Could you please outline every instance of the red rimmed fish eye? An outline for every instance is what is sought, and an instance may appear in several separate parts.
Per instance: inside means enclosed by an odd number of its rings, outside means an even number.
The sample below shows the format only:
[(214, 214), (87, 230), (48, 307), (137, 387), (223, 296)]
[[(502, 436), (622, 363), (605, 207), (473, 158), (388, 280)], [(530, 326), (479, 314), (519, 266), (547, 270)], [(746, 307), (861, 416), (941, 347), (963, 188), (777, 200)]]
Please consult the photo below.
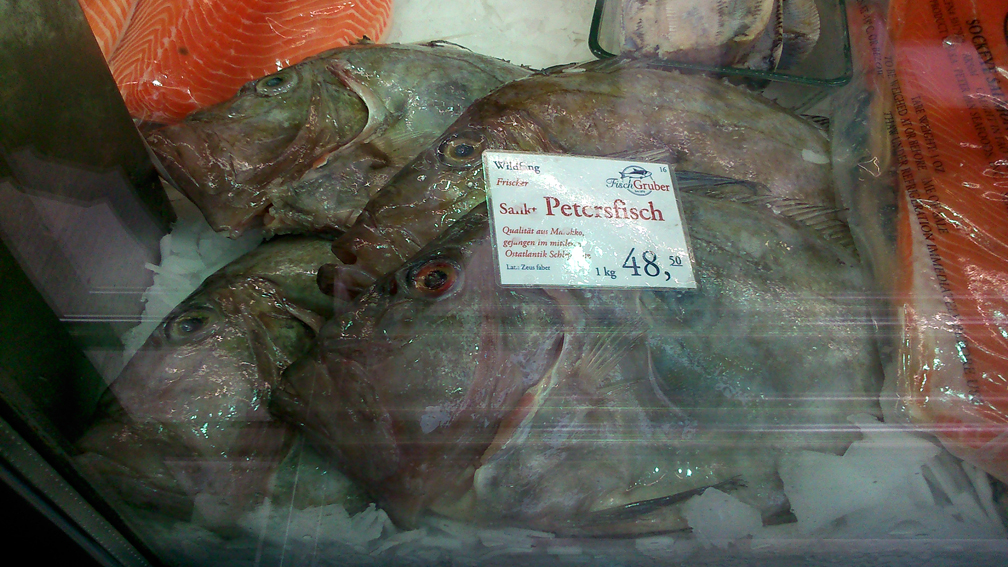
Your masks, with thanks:
[(452, 261), (442, 258), (436, 258), (418, 265), (409, 271), (406, 279), (409, 286), (423, 297), (436, 299), (443, 297), (455, 289), (461, 280), (461, 269)]

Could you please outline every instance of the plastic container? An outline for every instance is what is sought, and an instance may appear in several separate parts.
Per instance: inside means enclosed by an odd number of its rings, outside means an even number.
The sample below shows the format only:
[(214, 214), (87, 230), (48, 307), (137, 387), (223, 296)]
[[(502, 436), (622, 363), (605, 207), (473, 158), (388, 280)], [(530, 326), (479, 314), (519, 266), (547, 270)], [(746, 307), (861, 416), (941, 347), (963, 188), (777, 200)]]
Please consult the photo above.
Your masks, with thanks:
[[(809, 109), (835, 89), (848, 83), (853, 74), (844, 0), (816, 0), (821, 23), (819, 40), (807, 57), (791, 69), (767, 72), (728, 66), (714, 66), (664, 59), (663, 63), (684, 70), (716, 74), (759, 91), (782, 106), (800, 112)], [(600, 58), (614, 57), (625, 52), (621, 37), (623, 0), (597, 0), (589, 36), (589, 46), (593, 54)]]

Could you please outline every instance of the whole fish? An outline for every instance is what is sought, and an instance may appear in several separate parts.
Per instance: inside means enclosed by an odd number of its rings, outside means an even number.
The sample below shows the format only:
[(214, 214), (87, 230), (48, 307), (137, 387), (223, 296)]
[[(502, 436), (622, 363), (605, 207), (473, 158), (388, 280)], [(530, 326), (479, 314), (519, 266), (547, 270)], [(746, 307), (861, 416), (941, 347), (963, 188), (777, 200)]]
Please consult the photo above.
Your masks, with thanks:
[(335, 49), (245, 85), (233, 99), (194, 113), (180, 123), (150, 132), (146, 139), (173, 182), (199, 207), (213, 228), (236, 235), (259, 223), (272, 233), (305, 232), (340, 232), (350, 225), (371, 194), (455, 120), (470, 103), (503, 84), (530, 74), (528, 70), (440, 42), (422, 45), (392, 45), (362, 44)]
[(755, 95), (706, 77), (649, 68), (646, 62), (622, 61), (598, 63), (533, 77), (509, 84), (473, 104), (447, 131), (403, 169), (371, 199), (353, 226), (333, 243), (333, 251), (342, 264), (327, 266), (320, 274), (320, 284), (324, 290), (346, 300), (401, 263), (485, 198), (482, 164), (482, 151), (489, 149), (604, 156), (637, 159), (658, 152), (683, 169), (765, 184), (774, 196), (826, 208), (836, 207), (827, 138), (817, 126)]
[(271, 410), (301, 427), (307, 438), (375, 496), (395, 521), (409, 526), (424, 510), (481, 523), (502, 523), (576, 534), (625, 534), (685, 528), (676, 504), (708, 487), (719, 487), (758, 509), (768, 523), (789, 509), (775, 468), (779, 455), (802, 448), (840, 453), (857, 435), (846, 420), (851, 413), (878, 413), (879, 361), (872, 342), (859, 263), (853, 255), (823, 238), (812, 226), (775, 213), (772, 207), (736, 202), (724, 188), (683, 193), (681, 203), (695, 258), (696, 290), (616, 290), (501, 287), (497, 282), (485, 203), (479, 206), (405, 264), (379, 281), (324, 327), (312, 352), (287, 369), (271, 401)]
[(110, 386), (104, 398), (101, 416), (77, 443), (78, 462), (121, 503), (134, 509), (152, 509), (167, 517), (195, 520), (212, 529), (227, 530), (237, 518), (269, 494), (270, 479), (293, 445), (297, 432), (271, 417), (265, 403), (281, 372), (308, 349), (325, 319), (332, 314), (332, 300), (319, 292), (314, 278), (319, 265), (331, 256), (327, 239), (292, 237), (266, 243), (211, 275), (201, 287), (169, 314)]

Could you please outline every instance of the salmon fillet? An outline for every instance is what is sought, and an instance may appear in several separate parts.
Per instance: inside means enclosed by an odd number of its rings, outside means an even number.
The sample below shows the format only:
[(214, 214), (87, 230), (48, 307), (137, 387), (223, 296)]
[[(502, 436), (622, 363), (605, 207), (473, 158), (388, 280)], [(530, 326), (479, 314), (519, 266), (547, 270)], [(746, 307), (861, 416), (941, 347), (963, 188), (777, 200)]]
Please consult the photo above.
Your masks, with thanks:
[(888, 21), (894, 56), (883, 61), (893, 108), (890, 127), (900, 191), (897, 244), (900, 267), (897, 290), (903, 312), (902, 367), (899, 391), (910, 419), (933, 430), (952, 452), (1008, 482), (1008, 96), (1008, 5), (1002, 0), (960, 0), (937, 2), (892, 0)]
[[(392, 0), (134, 0), (132, 8), (126, 11), (124, 0), (101, 2), (104, 12), (98, 9), (99, 0), (81, 0), (100, 44), (106, 45), (114, 35), (118, 40), (107, 56), (110, 68), (131, 114), (140, 120), (165, 123), (176, 121), (194, 110), (226, 100), (248, 81), (274, 72), (324, 50), (353, 43), (365, 37), (377, 40), (385, 30), (390, 16)], [(112, 31), (121, 19), (126, 27), (117, 35)]]
[(98, 42), (104, 57), (108, 59), (120, 39), (131, 16), (137, 0), (78, 0), (92, 31)]

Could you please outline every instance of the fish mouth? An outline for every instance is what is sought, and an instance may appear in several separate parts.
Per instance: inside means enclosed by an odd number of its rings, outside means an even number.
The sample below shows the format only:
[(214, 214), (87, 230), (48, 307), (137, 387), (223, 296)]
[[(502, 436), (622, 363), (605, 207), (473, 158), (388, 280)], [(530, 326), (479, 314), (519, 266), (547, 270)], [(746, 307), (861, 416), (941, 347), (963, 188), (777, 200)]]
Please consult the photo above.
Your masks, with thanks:
[(163, 167), (170, 183), (189, 197), (203, 189), (190, 172), (201, 171), (208, 168), (209, 164), (205, 156), (211, 155), (209, 143), (192, 129), (170, 126), (150, 132), (146, 138), (147, 143)]
[(160, 129), (148, 134), (146, 141), (153, 154), (160, 162), (163, 175), (167, 175), (167, 181), (195, 203), (214, 230), (220, 232), (231, 232), (234, 237), (261, 224), (261, 215), (270, 204), (266, 191), (257, 186), (247, 184), (239, 179), (238, 167), (230, 145), (220, 139), (183, 124)]
[(167, 517), (188, 520), (192, 513), (193, 504), (192, 498), (161, 466), (165, 457), (171, 455), (174, 451), (159, 441), (151, 439), (131, 425), (110, 417), (98, 422), (75, 443), (78, 454), (74, 456), (74, 461), (87, 475), (125, 501), (137, 507), (154, 511)]
[(272, 415), (297, 425), (302, 432), (317, 448), (340, 464), (341, 469), (374, 492), (378, 484), (399, 471), (400, 457), (390, 414), (380, 405), (380, 398), (366, 369), (358, 363), (341, 354), (321, 355), (316, 347), (314, 356), (302, 357), (284, 372), (280, 384), (272, 392), (269, 408)]

